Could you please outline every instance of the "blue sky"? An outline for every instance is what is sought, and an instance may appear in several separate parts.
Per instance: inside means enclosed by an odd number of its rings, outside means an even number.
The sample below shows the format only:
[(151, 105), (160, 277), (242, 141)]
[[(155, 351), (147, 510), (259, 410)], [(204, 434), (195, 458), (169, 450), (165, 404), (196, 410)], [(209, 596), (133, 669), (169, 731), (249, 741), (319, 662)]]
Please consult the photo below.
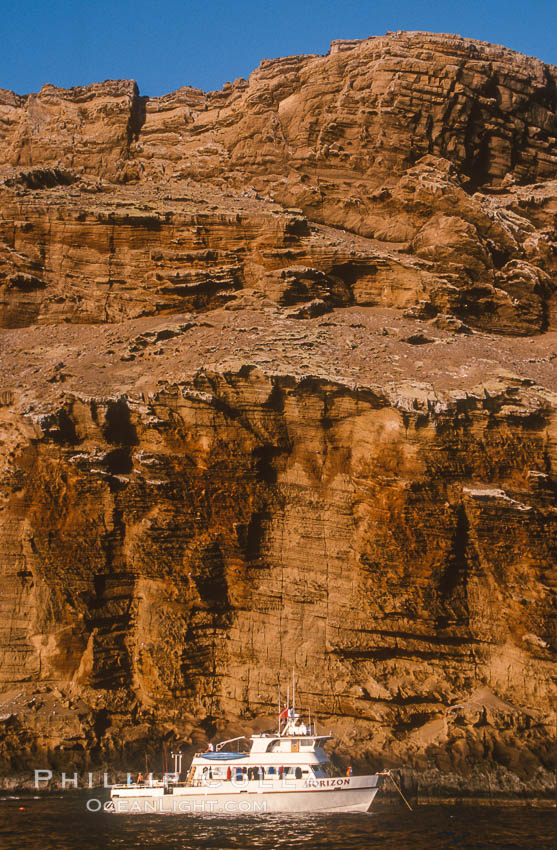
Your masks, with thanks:
[(70, 0), (0, 0), (0, 10), (4, 31), (0, 53), (0, 86), (22, 94), (38, 90), (46, 82), (61, 86), (80, 85), (109, 78), (136, 78), (142, 94), (159, 95), (187, 84), (206, 89), (220, 88), (225, 81), (248, 76), (261, 59), (300, 53), (325, 53), (333, 38), (359, 38), (399, 29), (450, 32), (499, 43), (557, 65), (557, 0), (412, 0), (284, 0), (272, 3), (267, 0), (239, 0), (235, 3), (192, 0)]

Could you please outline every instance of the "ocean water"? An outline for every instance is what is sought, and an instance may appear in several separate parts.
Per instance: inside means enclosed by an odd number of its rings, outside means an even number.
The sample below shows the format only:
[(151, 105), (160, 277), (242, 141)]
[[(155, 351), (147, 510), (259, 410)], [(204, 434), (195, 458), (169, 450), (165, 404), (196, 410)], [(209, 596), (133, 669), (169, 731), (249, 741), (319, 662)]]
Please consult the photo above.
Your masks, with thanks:
[(35, 799), (26, 797), (10, 798), (4, 794), (0, 800), (0, 850), (132, 850), (149, 847), (159, 850), (229, 850), (233, 848), (267, 850), (282, 848), (296, 850), (365, 850), (376, 847), (381, 850), (428, 850), (496, 848), (515, 848), (523, 850), (552, 850), (555, 846), (556, 811), (525, 807), (455, 807), (419, 806), (412, 812), (403, 808), (381, 807), (369, 814), (212, 816), (206, 815), (119, 815), (87, 812), (87, 797), (68, 795)]

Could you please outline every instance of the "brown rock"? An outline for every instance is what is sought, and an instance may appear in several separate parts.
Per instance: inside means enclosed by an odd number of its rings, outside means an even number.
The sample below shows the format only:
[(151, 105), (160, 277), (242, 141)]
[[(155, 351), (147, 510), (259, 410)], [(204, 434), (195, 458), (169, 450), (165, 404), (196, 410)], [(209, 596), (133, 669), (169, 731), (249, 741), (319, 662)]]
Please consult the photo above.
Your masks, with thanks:
[(46, 85), (37, 96), (0, 95), (0, 332), (3, 383), (0, 387), (0, 682), (0, 758), (6, 771), (31, 769), (39, 759), (66, 770), (153, 760), (163, 738), (198, 748), (208, 736), (271, 726), (277, 687), (297, 667), (301, 705), (338, 736), (337, 758), (360, 753), (361, 767), (404, 766), (422, 796), (486, 795), (486, 775), (493, 794), (543, 797), (551, 793), (555, 624), (557, 187), (555, 69), (505, 49), (452, 36), (397, 33), (355, 42), (334, 42), (328, 55), (267, 60), (250, 76), (209, 94), (188, 87), (159, 99), (142, 98), (133, 82), (114, 81), (65, 91)]

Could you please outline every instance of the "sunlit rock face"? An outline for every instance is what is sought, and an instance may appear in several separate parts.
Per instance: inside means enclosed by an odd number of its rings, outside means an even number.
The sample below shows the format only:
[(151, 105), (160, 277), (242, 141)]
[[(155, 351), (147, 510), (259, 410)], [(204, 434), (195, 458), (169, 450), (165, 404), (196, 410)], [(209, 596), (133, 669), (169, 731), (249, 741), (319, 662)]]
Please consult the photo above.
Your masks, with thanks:
[(0, 310), (2, 377), (0, 385), (1, 757), (6, 775), (43, 765), (72, 769), (137, 764), (161, 768), (161, 744), (179, 741), (193, 750), (208, 738), (272, 727), (278, 691), (296, 668), (298, 700), (322, 728), (333, 729), (335, 757), (364, 770), (397, 765), (410, 770), (423, 795), (551, 794), (555, 627), (557, 335), (555, 314), (557, 182), (556, 69), (499, 47), (448, 36), (399, 32), (358, 42), (335, 42), (329, 54), (266, 61), (249, 77), (207, 94), (187, 87), (157, 100), (141, 97), (133, 81), (114, 81), (66, 91), (46, 86), (36, 95), (0, 94)]

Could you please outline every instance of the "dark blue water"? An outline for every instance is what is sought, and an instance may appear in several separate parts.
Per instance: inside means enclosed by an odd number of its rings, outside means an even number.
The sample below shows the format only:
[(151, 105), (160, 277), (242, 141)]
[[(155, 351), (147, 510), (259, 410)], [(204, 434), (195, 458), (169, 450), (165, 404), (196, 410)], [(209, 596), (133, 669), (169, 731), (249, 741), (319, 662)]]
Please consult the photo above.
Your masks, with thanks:
[(296, 850), (364, 850), (369, 847), (384, 850), (430, 850), (492, 848), (515, 848), (522, 850), (551, 850), (555, 847), (555, 811), (521, 807), (417, 807), (413, 813), (401, 808), (380, 808), (370, 814), (306, 815), (199, 816), (193, 815), (115, 815), (108, 813), (88, 813), (85, 807), (86, 798), (67, 795), (59, 798), (0, 800), (0, 850), (128, 850), (151, 847), (161, 850), (249, 849), (266, 850), (289, 848)]

